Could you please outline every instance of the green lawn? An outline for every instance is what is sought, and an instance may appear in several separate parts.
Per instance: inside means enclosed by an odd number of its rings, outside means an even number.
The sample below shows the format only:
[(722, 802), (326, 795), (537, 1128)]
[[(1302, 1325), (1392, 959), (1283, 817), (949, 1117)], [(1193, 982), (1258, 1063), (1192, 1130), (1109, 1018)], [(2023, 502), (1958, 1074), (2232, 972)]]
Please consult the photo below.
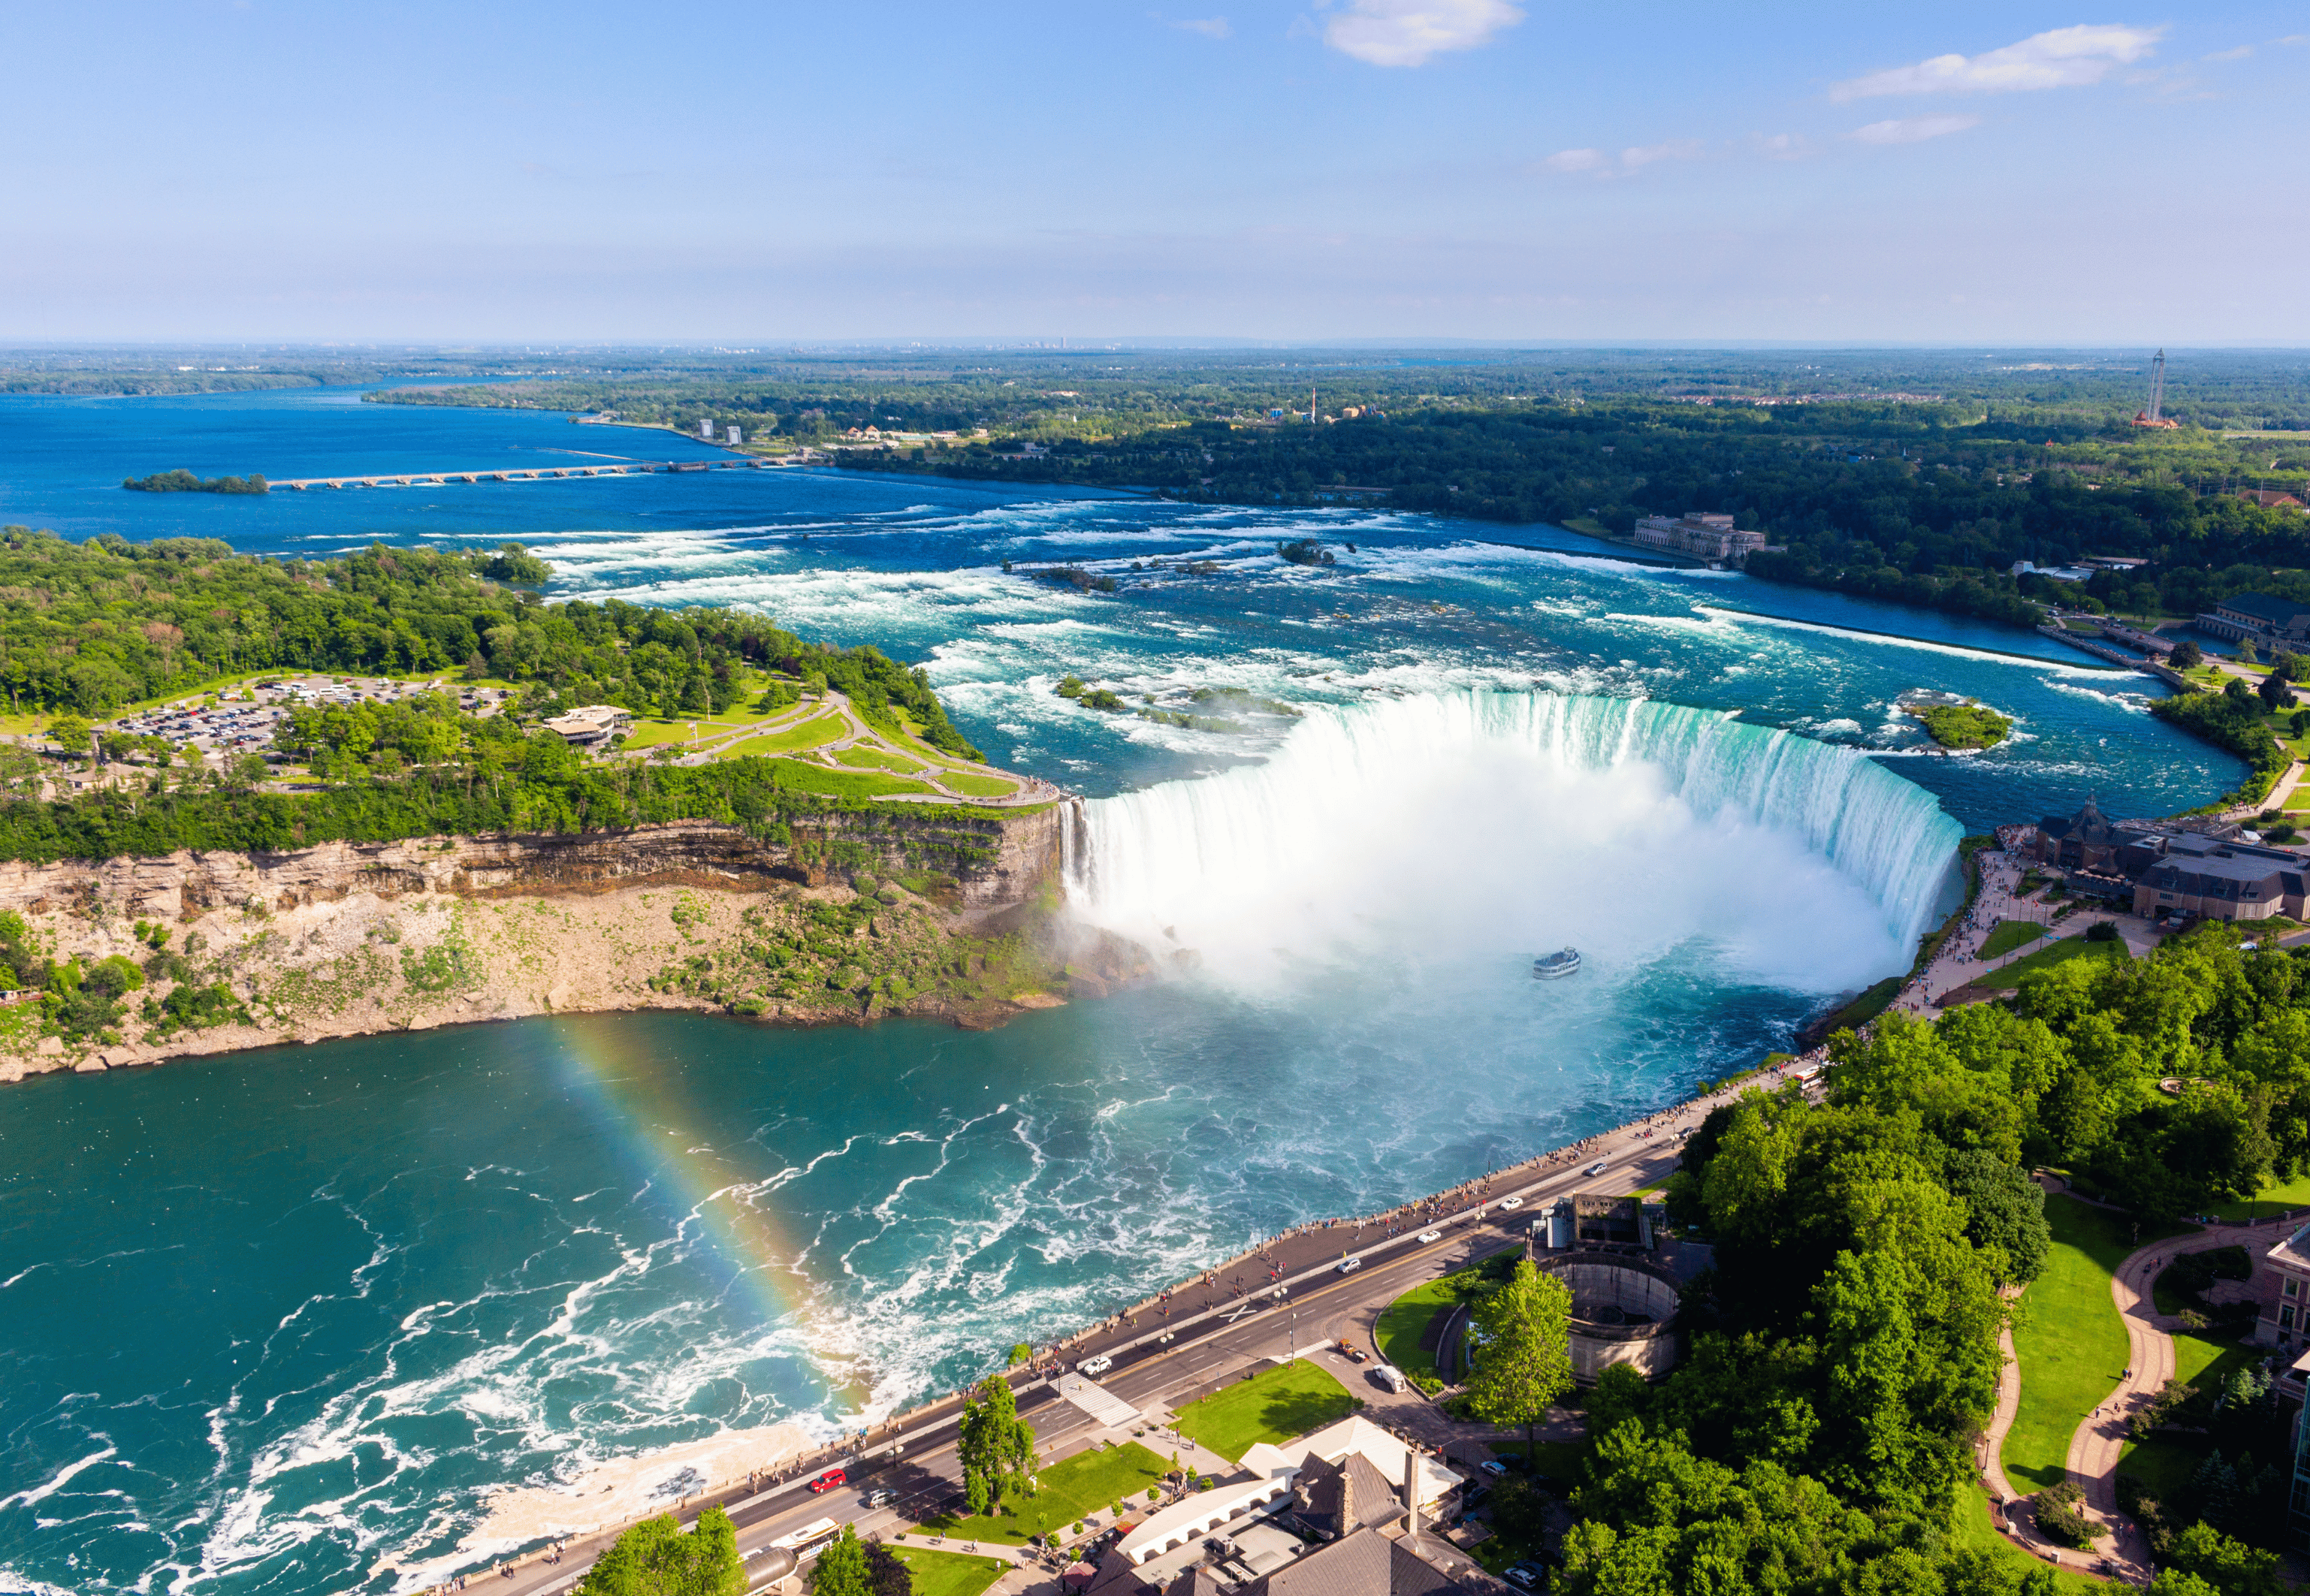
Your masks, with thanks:
[(2046, 927), (2033, 922), (2008, 920), (2000, 923), (1986, 940), (1979, 956), (1985, 958), (2002, 956), (2046, 934)]
[(1018, 791), (1018, 783), (999, 777), (948, 771), (938, 776), (940, 783), (949, 790), (960, 794), (977, 797), (1007, 796)]
[(2291, 1209), (2310, 1207), (2310, 1176), (2304, 1176), (2286, 1183), (2263, 1188), (2251, 1201), (2235, 1201), (2211, 1207), (2207, 1210), (2221, 1219), (2236, 1220), (2271, 1217)]
[(1986, 1549), (2011, 1566), (2016, 1575), (2027, 1573), (2028, 1568), (2042, 1569), (2054, 1579), (2056, 1589), (2066, 1596), (2103, 1596), (2115, 1588), (2111, 1583), (2046, 1564), (1998, 1534), (1989, 1517), (1986, 1489), (1977, 1485), (1963, 1491), (1955, 1505), (1950, 1540), (1960, 1548)]
[(788, 789), (851, 798), (869, 798), (893, 794), (927, 794), (934, 791), (925, 784), (876, 772), (838, 770), (787, 759), (774, 759), (774, 772), (778, 785)]
[[(2183, 1435), (2168, 1431), (2142, 1443), (2127, 1442), (2120, 1454), (2119, 1470), (2141, 1478), (2157, 1496), (2170, 1498), (2185, 1488), (2209, 1451), (2204, 1435)], [(2260, 1349), (2246, 1342), (2220, 1341), (2203, 1335), (2179, 1333), (2175, 1334), (2176, 1377), (2209, 1393), (2242, 1366), (2257, 1360)]]
[(1038, 1492), (1013, 1501), (1006, 1499), (994, 1514), (927, 1522), (925, 1526), (950, 1538), (1021, 1544), (1032, 1536), (1066, 1530), (1088, 1513), (1104, 1510), (1125, 1499), (1144, 1507), (1147, 1492), (1170, 1467), (1165, 1460), (1133, 1441), (1116, 1447), (1090, 1451), (1041, 1470)]
[(909, 1570), (914, 1596), (977, 1596), (1000, 1577), (1009, 1566), (997, 1558), (916, 1548), (902, 1543), (890, 1546), (895, 1558)]
[(852, 768), (878, 768), (912, 774), (918, 772), (925, 762), (864, 745), (857, 745), (838, 751), (833, 757), (839, 764)]
[(2012, 990), (2027, 974), (2080, 958), (2100, 958), (2124, 961), (2132, 958), (2122, 939), (2103, 942), (2089, 942), (2081, 934), (2061, 939), (2050, 946), (1976, 978), (1975, 985), (1997, 990)]
[(751, 738), (729, 749), (725, 757), (764, 755), (816, 748), (842, 735), (848, 729), (842, 716), (825, 713), (780, 733)]
[(1254, 1378), (1233, 1384), (1177, 1410), (1176, 1427), (1179, 1433), (1232, 1462), (1238, 1462), (1255, 1443), (1276, 1444), (1316, 1430), (1356, 1410), (1363, 1404), (1327, 1371), (1305, 1359), (1260, 1371)]
[(699, 738), (742, 730), (750, 723), (701, 715), (694, 717), (684, 716), (672, 722), (651, 718), (636, 717), (623, 746), (630, 750), (646, 749), (666, 743), (685, 743), (691, 741), (693, 724)]
[[(2128, 1361), (2129, 1341), (2109, 1290), (2112, 1271), (2136, 1245), (2131, 1222), (2122, 1215), (2056, 1195), (2045, 1205), (2054, 1243), (2045, 1269), (2018, 1300), (2013, 1333), (2021, 1379), (2020, 1406), (2002, 1453), (2005, 1471), (2015, 1490), (2027, 1493), (2066, 1479), (2065, 1457), (2075, 1428), (2113, 1392)], [(2143, 1243), (2188, 1227), (2144, 1232)]]
[(1420, 1347), (1420, 1337), (1437, 1311), (1459, 1302), (1463, 1288), (1475, 1283), (1477, 1277), (1473, 1271), (1465, 1271), (1421, 1285), (1396, 1298), (1379, 1317), (1374, 1331), (1374, 1344), (1381, 1358), (1410, 1375), (1431, 1380), (1438, 1378), (1433, 1351)]

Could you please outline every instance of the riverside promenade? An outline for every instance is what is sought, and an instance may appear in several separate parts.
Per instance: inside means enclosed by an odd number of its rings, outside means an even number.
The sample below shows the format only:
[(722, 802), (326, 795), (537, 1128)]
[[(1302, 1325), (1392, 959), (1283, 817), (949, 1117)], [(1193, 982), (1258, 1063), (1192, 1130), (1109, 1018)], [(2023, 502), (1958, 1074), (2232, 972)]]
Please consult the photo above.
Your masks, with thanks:
[[(1314, 1220), (1259, 1242), (1193, 1278), (1127, 1305), (1064, 1340), (1037, 1348), (1032, 1360), (1008, 1372), (1022, 1412), (1059, 1449), (1081, 1418), (1057, 1376), (1095, 1357), (1113, 1361), (1097, 1378), (1103, 1387), (1131, 1380), (1130, 1403), (1149, 1413), (1207, 1386), (1215, 1370), (1249, 1357), (1304, 1356), (1352, 1331), (1368, 1340), (1377, 1314), (1403, 1290), (1521, 1242), (1525, 1227), (1545, 1210), (1537, 1202), (1576, 1192), (1624, 1194), (1653, 1189), (1675, 1168), (1685, 1133), (1716, 1106), (1799, 1080), (1812, 1093), (1817, 1066), (1791, 1061), (1600, 1133), (1381, 1213)], [(685, 1522), (715, 1505), (731, 1513), (747, 1553), (821, 1514), (873, 1534), (909, 1528), (952, 1494), (953, 1444), (967, 1391), (960, 1389), (751, 1475), (711, 1484), (672, 1507)], [(428, 1559), (430, 1571), (459, 1569), (501, 1596), (560, 1596), (627, 1525), (564, 1540), (557, 1561), (542, 1548), (505, 1558)], [(1434, 1407), (1416, 1392), (1392, 1399), (1364, 1393), (1402, 1434), (1444, 1427)], [(834, 1466), (849, 1471), (849, 1488), (814, 1495), (807, 1483)], [(869, 1506), (860, 1484), (892, 1488), (901, 1499), (893, 1506)], [(1075, 1438), (1082, 1445), (1129, 1436), (1128, 1427), (1108, 1425)], [(1025, 1567), (996, 1586), (996, 1596), (1013, 1596), (1032, 1576)], [(1352, 1273), (1337, 1269), (1344, 1253), (1361, 1261)]]

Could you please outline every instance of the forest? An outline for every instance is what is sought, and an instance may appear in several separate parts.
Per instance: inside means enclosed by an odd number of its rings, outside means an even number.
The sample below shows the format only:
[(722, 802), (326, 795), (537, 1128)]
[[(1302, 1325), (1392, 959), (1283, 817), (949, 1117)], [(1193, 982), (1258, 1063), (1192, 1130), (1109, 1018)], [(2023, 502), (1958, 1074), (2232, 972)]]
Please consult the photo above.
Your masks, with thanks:
[[(1980, 1513), (1970, 1447), (1995, 1402), (2004, 1288), (2028, 1283), (2046, 1266), (2052, 1238), (2032, 1168), (2050, 1164), (2153, 1226), (2310, 1167), (2310, 958), (2242, 948), (2232, 928), (2208, 925), (2135, 962), (2075, 960), (2026, 976), (2012, 1002), (1960, 1008), (1929, 1024), (1896, 1014), (1832, 1040), (1826, 1100), (1812, 1104), (1793, 1086), (1715, 1111), (1690, 1140), (1667, 1193), (1672, 1218), (1701, 1226), (1715, 1243), (1715, 1267), (1686, 1299), (1696, 1325), (1690, 1358), (1661, 1386), (1608, 1378), (1587, 1404), (1594, 1452), (1566, 1544), (1565, 1590), (1585, 1595), (1637, 1591), (2052, 1592), (2052, 1575), (2010, 1553), (1965, 1547), (1951, 1515)], [(2164, 1596), (2271, 1596), (2287, 1518), (2284, 1425), (2265, 1384), (2215, 1424), (2218, 1455), (2185, 1489), (2163, 1496), (2121, 1474), (2136, 1517), (2150, 1529)], [(2177, 1410), (2145, 1420), (2145, 1435), (2186, 1419)]]
[(0, 681), (12, 712), (68, 711), (92, 718), (226, 678), (274, 669), (407, 673), (441, 672), (508, 681), (527, 688), (522, 713), (534, 717), (580, 704), (613, 703), (645, 714), (721, 711), (738, 699), (747, 669), (836, 687), (888, 730), (902, 710), (934, 745), (976, 758), (923, 677), (869, 647), (844, 650), (805, 641), (747, 612), (722, 609), (670, 612), (617, 601), (545, 603), (534, 587), (550, 571), (518, 543), (466, 551), (371, 548), (343, 558), (313, 561), (240, 556), (217, 540), (171, 539), (140, 544), (107, 533), (78, 544), (16, 525), (0, 529)]
[[(378, 402), (564, 408), (694, 430), (699, 420), (742, 423), (760, 449), (828, 448), (844, 468), (1138, 490), (1194, 502), (1380, 508), (1623, 534), (1644, 515), (1715, 510), (1770, 537), (1777, 551), (1751, 557), (1751, 575), (2031, 626), (2054, 594), (2092, 608), (2184, 616), (2245, 587), (2310, 598), (2310, 522), (2298, 508), (2248, 501), (2245, 489), (2310, 495), (2310, 408), (2299, 355), (2201, 354), (2175, 363), (2166, 409), (2183, 424), (2171, 431), (2132, 427), (2148, 362), (2139, 356), (1996, 359), (1947, 351), (1847, 351), (1828, 355), (1581, 351), (1165, 356), (1121, 351), (1066, 360), (1046, 356), (766, 362), (751, 375), (708, 369), (384, 391)], [(2011, 568), (2061, 565), (2089, 556), (2127, 556), (2149, 564), (2097, 577), (2083, 592)]]

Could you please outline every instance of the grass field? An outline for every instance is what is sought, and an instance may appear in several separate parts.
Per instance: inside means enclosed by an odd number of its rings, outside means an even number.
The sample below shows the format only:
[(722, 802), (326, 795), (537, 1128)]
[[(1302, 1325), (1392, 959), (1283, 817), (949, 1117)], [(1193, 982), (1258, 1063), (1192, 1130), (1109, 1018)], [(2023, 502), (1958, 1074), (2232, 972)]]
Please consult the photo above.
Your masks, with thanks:
[(817, 748), (843, 735), (848, 727), (842, 716), (827, 713), (804, 721), (780, 733), (751, 738), (729, 750), (725, 757), (774, 754)]
[(914, 1596), (977, 1596), (1001, 1576), (1009, 1566), (999, 1559), (894, 1544), (890, 1548), (897, 1559), (909, 1570)]
[(1007, 796), (1018, 791), (1018, 783), (995, 776), (953, 772), (949, 770), (939, 777), (942, 785), (959, 794), (975, 797)]
[(686, 743), (693, 740), (693, 727), (697, 737), (705, 738), (739, 731), (751, 723), (742, 720), (702, 715), (670, 722), (651, 718), (636, 717), (623, 746), (629, 750), (643, 750), (667, 743)]
[(2080, 958), (2100, 958), (2124, 961), (2132, 958), (2123, 941), (2089, 943), (2081, 934), (2061, 939), (2050, 946), (1976, 978), (1973, 984), (1996, 990), (2012, 990), (2027, 974)]
[(1999, 1535), (1989, 1517), (1986, 1490), (1976, 1485), (1963, 1491), (1955, 1505), (1950, 1540), (1960, 1548), (1985, 1549), (2011, 1566), (2017, 1576), (2031, 1568), (2041, 1569), (2052, 1576), (2062, 1596), (2098, 1596), (2115, 1588), (2114, 1584), (2061, 1568), (2055, 1569)]
[(2046, 927), (2033, 922), (2008, 920), (2000, 923), (1985, 941), (1979, 957), (1987, 958), (2000, 957), (2046, 934)]
[(1327, 1371), (1305, 1359), (1260, 1371), (1252, 1380), (1239, 1382), (1177, 1410), (1176, 1427), (1179, 1433), (1235, 1462), (1253, 1445), (1262, 1442), (1275, 1444), (1316, 1430), (1354, 1411), (1363, 1404)]
[(2222, 1219), (2237, 1220), (2271, 1217), (2292, 1209), (2310, 1207), (2310, 1175), (2263, 1188), (2252, 1200), (2230, 1201), (2212, 1207), (2208, 1211)]
[(1433, 1352), (1419, 1346), (1422, 1335), (1437, 1311), (1461, 1301), (1464, 1288), (1476, 1283), (1478, 1277), (1473, 1270), (1463, 1271), (1420, 1286), (1396, 1298), (1379, 1317), (1374, 1331), (1375, 1347), (1382, 1359), (1409, 1375), (1432, 1380), (1438, 1377)]
[(1162, 1458), (1133, 1442), (1120, 1446), (1087, 1452), (1040, 1471), (1040, 1491), (1015, 1501), (1006, 1499), (994, 1514), (925, 1522), (946, 1537), (1021, 1544), (1033, 1536), (1067, 1529), (1084, 1515), (1125, 1501), (1144, 1505), (1146, 1490), (1156, 1486), (1169, 1466)]
[(876, 749), (862, 746), (854, 746), (839, 751), (833, 756), (837, 762), (847, 767), (898, 771), (910, 774), (921, 769), (923, 761)]
[(864, 799), (892, 794), (927, 794), (934, 791), (925, 784), (873, 771), (839, 770), (781, 757), (772, 761), (777, 784), (791, 790), (823, 794), (838, 797)]
[[(2029, 1492), (2066, 1479), (2065, 1457), (2075, 1428), (2113, 1392), (2128, 1361), (2129, 1341), (2109, 1289), (2113, 1271), (2136, 1245), (2129, 1219), (2065, 1196), (2054, 1196), (2045, 1206), (2054, 1244), (2045, 1271), (2019, 1297), (2013, 1332), (2021, 1381), (2020, 1406), (2002, 1453), (2006, 1475), (2017, 1491)], [(2189, 1228), (2174, 1227), (2143, 1233), (2142, 1243)]]
[[(2141, 1478), (2156, 1494), (2167, 1498), (2184, 1488), (2209, 1452), (2204, 1436), (2164, 1432), (2143, 1443), (2128, 1442), (2121, 1452), (2118, 1469)], [(2254, 1359), (2258, 1349), (2248, 1343), (2219, 1340), (2205, 1336), (2180, 1333), (2175, 1335), (2176, 1377), (2208, 1392)]]

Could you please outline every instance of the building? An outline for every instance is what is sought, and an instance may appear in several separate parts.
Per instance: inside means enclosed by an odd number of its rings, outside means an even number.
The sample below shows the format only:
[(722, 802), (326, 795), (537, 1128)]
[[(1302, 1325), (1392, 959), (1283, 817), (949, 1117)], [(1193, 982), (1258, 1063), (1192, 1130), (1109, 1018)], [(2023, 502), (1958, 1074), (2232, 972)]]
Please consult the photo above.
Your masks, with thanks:
[(2026, 559), (2013, 561), (2008, 572), (2016, 578), (2035, 575), (2056, 582), (2073, 584), (2088, 582), (2097, 572), (2089, 565), (2057, 567), (2039, 567)]
[(2310, 895), (2310, 863), (2288, 850), (2240, 841), (2236, 826), (2225, 825), (2208, 830), (2138, 820), (2110, 821), (2090, 797), (2074, 816), (2048, 816), (2039, 821), (2023, 848), (2043, 864), (2066, 872), (2072, 894), (2099, 899), (2147, 918), (2254, 920), (2278, 915), (2302, 918)]
[(1680, 518), (1648, 516), (1637, 521), (1632, 539), (1640, 545), (1715, 562), (1741, 563), (1751, 553), (1767, 548), (1767, 539), (1759, 533), (1737, 530), (1732, 515), (1690, 512)]
[(2300, 509), (2305, 507), (2304, 501), (2295, 495), (2280, 490), (2241, 490), (2236, 496), (2263, 507), (2287, 507)]
[(734, 448), (741, 446), (742, 439), (742, 428), (734, 424), (726, 428), (726, 436), (728, 447)]
[(543, 723), (546, 728), (554, 732), (574, 745), (585, 747), (598, 747), (630, 725), (630, 712), (621, 707), (609, 705), (593, 705), (576, 709)]
[(2310, 605), (2248, 591), (2218, 602), (2210, 611), (2195, 615), (2193, 623), (2202, 631), (2231, 640), (2271, 644), (2299, 643), (2310, 639)]
[(700, 436), (702, 439), (710, 443), (714, 436), (714, 424), (710, 419), (701, 419), (699, 424)]

